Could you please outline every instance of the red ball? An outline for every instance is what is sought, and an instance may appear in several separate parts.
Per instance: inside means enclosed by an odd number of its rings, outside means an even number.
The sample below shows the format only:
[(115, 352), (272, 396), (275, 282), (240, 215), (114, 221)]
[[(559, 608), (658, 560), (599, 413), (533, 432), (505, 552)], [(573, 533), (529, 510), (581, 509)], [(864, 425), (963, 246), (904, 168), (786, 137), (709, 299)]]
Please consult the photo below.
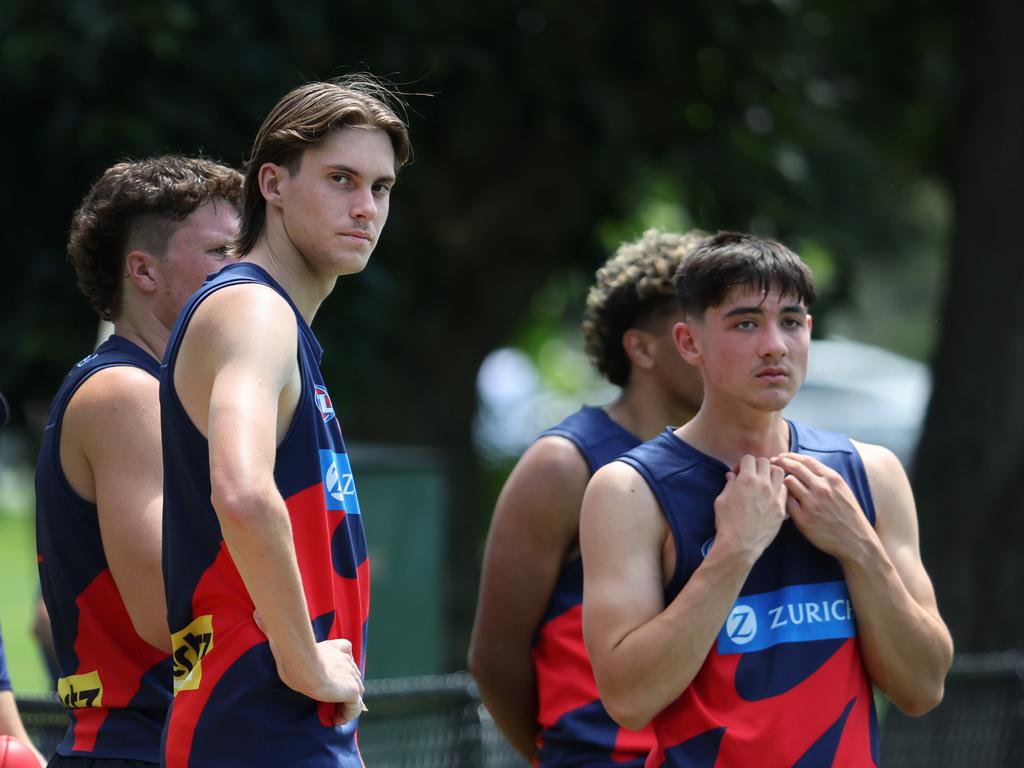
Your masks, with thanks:
[(0, 736), (0, 768), (39, 768), (39, 763), (33, 752), (23, 743), (12, 736), (5, 734)]

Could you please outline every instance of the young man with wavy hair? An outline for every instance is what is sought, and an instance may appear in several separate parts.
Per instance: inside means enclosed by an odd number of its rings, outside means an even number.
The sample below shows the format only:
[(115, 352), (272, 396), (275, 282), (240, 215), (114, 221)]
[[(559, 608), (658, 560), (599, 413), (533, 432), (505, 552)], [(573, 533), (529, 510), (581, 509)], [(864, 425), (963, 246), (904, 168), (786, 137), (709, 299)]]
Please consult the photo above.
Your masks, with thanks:
[(222, 267), (237, 229), (243, 177), (237, 171), (204, 159), (172, 155), (115, 164), (91, 188), (72, 219), (68, 251), (81, 290), (101, 318), (113, 321), (114, 335), (74, 366), (51, 404), (36, 471), (36, 515), (39, 573), (58, 660), (58, 694), (72, 721), (51, 766), (156, 765), (163, 722), (171, 698), (169, 640), (161, 573), (162, 474), (158, 379), (160, 363), (172, 326), (183, 303), (208, 274)]
[(322, 350), (309, 325), (340, 277), (361, 272), (381, 236), (398, 170), (410, 160), (411, 148), (400, 104), (385, 86), (367, 75), (297, 86), (273, 108), (258, 131), (245, 172), (245, 201), (236, 249), (241, 259), (207, 282), (185, 307), (170, 339), (161, 380), (165, 482), (165, 535), (168, 613), (173, 645), (175, 698), (169, 715), (164, 756), (168, 768), (253, 765), (362, 766), (354, 735), (360, 711), (369, 595), (369, 566), (356, 489), (339, 422), (319, 370)]
[(486, 705), (511, 744), (538, 765), (641, 766), (653, 742), (653, 734), (624, 731), (609, 717), (601, 705), (582, 638), (581, 613), (583, 586), (578, 534), (580, 508), (586, 483), (598, 468), (666, 427), (687, 422), (701, 405), (701, 385), (697, 372), (676, 354), (670, 332), (681, 317), (674, 299), (672, 278), (679, 265), (701, 240), (701, 233), (678, 234), (649, 230), (638, 240), (623, 244), (597, 274), (587, 299), (583, 330), (586, 349), (596, 368), (623, 391), (615, 401), (603, 407), (585, 407), (545, 432), (523, 455), (507, 481), (496, 506), (485, 553), (482, 582), (469, 662)]
[(890, 450), (785, 419), (782, 412), (802, 384), (806, 372), (815, 286), (809, 269), (791, 250), (774, 241), (726, 231), (706, 240), (680, 268), (675, 284), (684, 320), (672, 329), (678, 354), (701, 372), (705, 400), (693, 420), (629, 451), (594, 475), (582, 503), (581, 542), (585, 566), (584, 633), (602, 697), (612, 716), (627, 728), (653, 725), (657, 741), (647, 767), (737, 766), (877, 766), (878, 738), (872, 683), (903, 711), (918, 715), (939, 704), (952, 656), (952, 641), (938, 611), (932, 585), (920, 559), (914, 503), (906, 474)]

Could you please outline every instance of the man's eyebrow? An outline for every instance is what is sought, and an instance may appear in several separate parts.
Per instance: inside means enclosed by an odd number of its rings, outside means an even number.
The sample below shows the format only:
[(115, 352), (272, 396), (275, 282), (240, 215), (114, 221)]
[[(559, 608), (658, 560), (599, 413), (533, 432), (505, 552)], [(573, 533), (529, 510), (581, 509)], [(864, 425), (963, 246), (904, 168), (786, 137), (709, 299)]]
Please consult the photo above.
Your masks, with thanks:
[(754, 315), (763, 315), (764, 313), (763, 309), (759, 306), (742, 306), (734, 308), (725, 314), (725, 317), (731, 317), (739, 315), (756, 314)]
[[(364, 175), (355, 169), (344, 165), (328, 163), (325, 167), (328, 171), (342, 172), (362, 179)], [(386, 174), (375, 179), (376, 182), (384, 182), (393, 183), (397, 180), (393, 174)]]
[[(727, 318), (740, 315), (755, 315), (764, 316), (764, 309), (758, 304), (753, 306), (743, 306), (737, 307), (731, 310), (723, 316)], [(805, 307), (799, 304), (785, 306), (780, 309), (780, 314), (795, 314), (806, 315), (807, 311)]]

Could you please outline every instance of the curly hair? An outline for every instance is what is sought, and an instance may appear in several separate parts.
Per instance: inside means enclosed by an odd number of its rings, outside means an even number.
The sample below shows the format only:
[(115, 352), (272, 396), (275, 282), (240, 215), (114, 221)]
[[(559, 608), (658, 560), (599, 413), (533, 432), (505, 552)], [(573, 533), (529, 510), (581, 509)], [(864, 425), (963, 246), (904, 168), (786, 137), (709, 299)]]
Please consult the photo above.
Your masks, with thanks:
[(166, 252), (167, 243), (179, 223), (203, 204), (212, 200), (225, 199), (236, 207), (240, 207), (243, 179), (238, 171), (207, 159), (168, 155), (135, 161), (124, 161), (111, 166), (92, 186), (72, 218), (67, 251), (68, 260), (75, 269), (79, 288), (102, 319), (111, 320), (118, 318), (121, 307), (121, 285), (125, 257), (131, 248), (145, 248), (161, 258)]
[(383, 130), (389, 138), (394, 151), (396, 170), (411, 161), (412, 153), (402, 95), (383, 80), (367, 73), (358, 73), (327, 81), (313, 82), (298, 86), (284, 96), (266, 117), (256, 135), (250, 156), (245, 165), (244, 203), (239, 231), (233, 249), (241, 258), (252, 251), (263, 232), (266, 218), (266, 203), (259, 185), (259, 169), (268, 162), (284, 166), (292, 173), (297, 173), (305, 150), (317, 145), (334, 130), (345, 127), (359, 127)]
[(719, 306), (727, 299), (730, 291), (736, 287), (747, 286), (761, 291), (765, 296), (771, 291), (794, 296), (810, 307), (816, 299), (815, 283), (809, 267), (790, 249), (778, 242), (743, 233), (723, 231), (705, 239), (689, 258), (678, 269), (675, 281), (675, 292), (682, 311), (689, 317), (702, 317), (708, 308)]
[(638, 240), (621, 244), (614, 254), (596, 273), (596, 279), (588, 294), (582, 328), (586, 352), (592, 363), (613, 385), (626, 386), (630, 375), (630, 362), (622, 344), (622, 335), (631, 328), (643, 327), (671, 312), (676, 307), (673, 278), (680, 264), (702, 241), (706, 234), (697, 230), (681, 234), (664, 232), (653, 228), (646, 231)]

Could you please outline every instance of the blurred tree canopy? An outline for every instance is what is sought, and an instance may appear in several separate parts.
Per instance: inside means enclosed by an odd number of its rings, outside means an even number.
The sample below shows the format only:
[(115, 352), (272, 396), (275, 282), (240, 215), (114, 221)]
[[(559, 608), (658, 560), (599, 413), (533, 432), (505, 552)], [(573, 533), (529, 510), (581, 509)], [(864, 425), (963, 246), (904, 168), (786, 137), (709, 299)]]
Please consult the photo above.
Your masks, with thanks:
[[(951, 171), (948, 121), (959, 59), (982, 53), (957, 44), (954, 4), (871, 0), (770, 0), (622, 3), (598, 0), (586, 3), (438, 0), (326, 3), (137, 0), (129, 5), (102, 0), (10, 0), (0, 7), (0, 76), (8, 118), (2, 123), (9, 181), (1, 187), (8, 220), (2, 275), (7, 305), (2, 318), (0, 384), (23, 414), (46, 403), (71, 363), (81, 357), (94, 338), (95, 324), (63, 258), (69, 215), (91, 182), (114, 160), (170, 151), (198, 152), (240, 165), (263, 115), (287, 90), (302, 81), (364, 68), (431, 96), (409, 97), (416, 162), (401, 173), (386, 234), (366, 272), (340, 283), (314, 327), (326, 349), (325, 376), (349, 437), (440, 446), (448, 459), (454, 490), (449, 522), (451, 667), (461, 667), (473, 607), (480, 540), (488, 520), (471, 439), (477, 369), (484, 356), (519, 333), (532, 296), (556, 273), (593, 270), (607, 255), (606, 243), (644, 202), (669, 197), (702, 229), (737, 228), (776, 236), (802, 251), (816, 268), (824, 287), (815, 327), (820, 331), (851, 302), (865, 268), (904, 270), (909, 294), (891, 293), (893, 303), (913, 302), (914, 269), (943, 242), (941, 198)], [(992, 120), (1007, 106), (989, 99), (975, 104)], [(993, 55), (978, 62), (975, 78), (1005, 63)], [(966, 195), (984, 208), (977, 178)], [(989, 0), (979, 13), (994, 13), (1001, 3)], [(985, 124), (978, 124), (973, 139), (983, 144)], [(958, 248), (966, 248), (968, 235), (958, 230)], [(971, 281), (957, 271), (958, 291)]]

